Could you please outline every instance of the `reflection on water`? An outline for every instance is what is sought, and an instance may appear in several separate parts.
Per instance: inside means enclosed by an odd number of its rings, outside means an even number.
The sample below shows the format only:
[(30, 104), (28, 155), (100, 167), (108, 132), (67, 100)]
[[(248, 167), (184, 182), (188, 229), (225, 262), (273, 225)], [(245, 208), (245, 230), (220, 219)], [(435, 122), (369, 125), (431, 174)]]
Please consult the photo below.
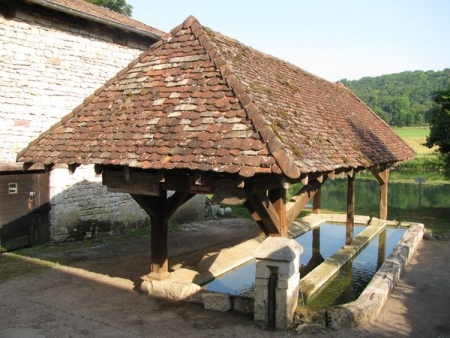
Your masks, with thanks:
[[(304, 276), (345, 245), (346, 226), (342, 224), (330, 224), (326, 223), (321, 226), (298, 237), (296, 241), (304, 248), (300, 258), (301, 267), (300, 268), (300, 275)], [(250, 295), (253, 291), (253, 285), (255, 277), (256, 263), (254, 260), (213, 281), (206, 286), (206, 290), (221, 292), (226, 292), (235, 295)], [(354, 230), (354, 236), (357, 236), (366, 226), (355, 225)]]
[(388, 255), (390, 254), (405, 232), (405, 228), (386, 228), (352, 260), (344, 266), (337, 276), (330, 281), (317, 295), (310, 299), (308, 299), (306, 303), (308, 307), (317, 307), (335, 305), (347, 303), (356, 300), (371, 280)]
[[(420, 185), (417, 183), (405, 183), (389, 182), (389, 189), (388, 206), (403, 209), (414, 209), (419, 207), (419, 199), (421, 207), (450, 207), (450, 184), (431, 185), (425, 183)], [(347, 185), (347, 179), (336, 179), (334, 180), (329, 180), (322, 186), (321, 199), (321, 208), (339, 211), (346, 211)], [(356, 209), (360, 206), (368, 207), (369, 206), (374, 206), (375, 210), (379, 207), (379, 193), (378, 182), (373, 179), (358, 177), (356, 180)]]

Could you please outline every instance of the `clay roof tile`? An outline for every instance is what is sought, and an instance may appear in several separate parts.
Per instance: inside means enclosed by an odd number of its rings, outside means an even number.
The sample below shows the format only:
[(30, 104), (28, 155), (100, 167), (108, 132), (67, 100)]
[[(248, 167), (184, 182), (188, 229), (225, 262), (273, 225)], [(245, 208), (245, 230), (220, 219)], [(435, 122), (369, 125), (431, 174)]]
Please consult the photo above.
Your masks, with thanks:
[[(286, 62), (260, 52), (200, 25), (195, 18), (189, 17), (183, 24), (172, 30), (164, 42), (155, 44), (61, 121), (34, 141), (18, 155), (18, 161), (50, 163), (82, 161), (92, 163), (127, 165), (144, 169), (180, 169), (223, 172), (248, 177), (262, 173), (282, 174), (293, 179), (299, 179), (303, 173), (326, 172), (342, 168), (372, 167), (378, 165), (393, 165), (411, 158), (415, 153), (379, 117), (347, 89), (314, 76)], [(67, 141), (73, 139), (85, 140), (79, 144), (71, 143), (68, 150)], [(63, 145), (56, 151), (51, 148), (56, 145)]]

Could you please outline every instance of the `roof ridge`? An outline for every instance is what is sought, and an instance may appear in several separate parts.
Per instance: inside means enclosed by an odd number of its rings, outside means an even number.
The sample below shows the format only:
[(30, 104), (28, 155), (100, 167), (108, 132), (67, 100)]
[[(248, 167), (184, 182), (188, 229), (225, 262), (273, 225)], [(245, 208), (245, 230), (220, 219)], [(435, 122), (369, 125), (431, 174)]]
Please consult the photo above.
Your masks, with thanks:
[[(208, 54), (210, 58), (230, 87), (233, 91), (256, 130), (260, 134), (261, 138), (266, 144), (271, 154), (274, 158), (276, 162), (271, 169), (276, 173), (283, 174), (290, 178), (297, 178), (301, 176), (301, 171), (295, 163), (287, 154), (283, 148), (283, 143), (274, 131), (270, 123), (265, 118), (254, 102), (251, 96), (247, 92), (241, 81), (231, 68), (227, 62), (222, 56), (215, 43), (210, 39), (206, 30), (195, 17), (189, 16), (179, 28), (190, 28), (195, 37)], [(243, 173), (239, 172), (244, 176), (248, 176)]]
[(134, 59), (126, 66), (109, 79), (102, 85), (98, 88), (90, 95), (86, 98), (77, 106), (55, 123), (47, 130), (41, 133), (37, 138), (30, 142), (26, 148), (17, 153), (16, 160), (23, 156), (27, 149), (27, 148), (36, 144), (48, 136), (48, 134), (61, 127), (72, 118), (74, 117), (95, 98), (99, 96), (101, 92), (105, 90), (109, 87), (124, 74), (134, 67), (137, 63), (141, 61), (146, 55), (164, 43), (162, 39), (151, 45), (147, 50), (140, 53), (138, 57)]

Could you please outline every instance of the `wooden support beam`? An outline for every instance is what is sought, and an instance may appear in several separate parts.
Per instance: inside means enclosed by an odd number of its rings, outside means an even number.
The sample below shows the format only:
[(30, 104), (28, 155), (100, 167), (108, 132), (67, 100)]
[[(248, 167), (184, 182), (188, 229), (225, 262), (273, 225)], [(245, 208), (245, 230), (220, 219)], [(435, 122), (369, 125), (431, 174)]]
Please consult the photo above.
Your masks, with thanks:
[(147, 277), (152, 280), (163, 280), (169, 278), (170, 276), (168, 269), (168, 223), (171, 216), (172, 216), (179, 206), (194, 196), (194, 194), (183, 192), (176, 192), (167, 199), (167, 191), (160, 188), (159, 196), (154, 196), (130, 194), (136, 201), (146, 212), (151, 217), (151, 262), (150, 273)]
[(272, 175), (268, 176), (266, 175), (264, 176), (258, 176), (250, 178), (246, 180), (245, 191), (247, 195), (251, 195), (259, 193), (265, 193), (269, 190), (274, 189), (281, 187), (284, 183), (279, 180), (276, 176)]
[(316, 193), (313, 198), (313, 212), (314, 214), (318, 214), (320, 213), (321, 203), (321, 187), (319, 187)]
[(280, 236), (284, 237), (288, 237), (288, 226), (286, 216), (286, 191), (284, 188), (280, 187), (281, 188), (269, 190), (269, 201), (273, 207), (274, 211), (278, 217), (278, 222), (277, 227), (279, 231)]
[(280, 221), (279, 216), (275, 208), (268, 198), (263, 194), (254, 194), (248, 196), (247, 201), (251, 208), (247, 207), (252, 214), (253, 218), (257, 221), (259, 225), (264, 227), (263, 231), (264, 231), (266, 235), (273, 236), (281, 236)]
[(390, 169), (388, 168), (384, 168), (380, 169), (376, 168), (372, 168), (372, 173), (379, 183), (380, 193), (380, 199), (379, 218), (385, 220), (387, 219), (388, 213), (388, 184)]
[(248, 199), (244, 202), (244, 205), (250, 213), (252, 217), (258, 225), (259, 227), (259, 235), (263, 237), (266, 236), (266, 237), (269, 236), (269, 232), (268, 230), (262, 221), (259, 215), (253, 206), (253, 202), (252, 204)]
[(286, 205), (286, 211), (287, 209), (286, 217), (286, 221), (289, 227), (292, 223), (298, 216), (304, 207), (304, 206), (319, 190), (322, 184), (326, 181), (327, 177), (324, 177), (322, 183), (315, 179), (309, 182), (309, 184), (303, 186), (296, 195), (292, 197), (290, 201)]
[(132, 172), (125, 166), (123, 171), (103, 171), (102, 176), (102, 183), (107, 186), (107, 190), (110, 192), (115, 192), (128, 193), (138, 195), (159, 196), (160, 188), (159, 178), (157, 174), (153, 174), (140, 172)]
[(345, 245), (351, 245), (353, 241), (354, 225), (354, 221), (355, 199), (355, 190), (356, 184), (355, 175), (348, 175), (348, 180), (347, 203), (347, 208), (346, 231), (346, 236)]

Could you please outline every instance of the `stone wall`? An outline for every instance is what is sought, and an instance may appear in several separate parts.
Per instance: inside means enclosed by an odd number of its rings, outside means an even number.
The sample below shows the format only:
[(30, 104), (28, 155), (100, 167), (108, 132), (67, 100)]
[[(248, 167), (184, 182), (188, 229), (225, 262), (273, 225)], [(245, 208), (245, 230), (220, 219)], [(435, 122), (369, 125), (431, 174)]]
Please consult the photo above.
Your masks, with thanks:
[(51, 231), (51, 237), (55, 240), (63, 240), (67, 238), (81, 239), (100, 232), (122, 233), (127, 230), (140, 227), (150, 222), (149, 218), (145, 212), (132, 200), (128, 194), (108, 193), (106, 187), (101, 184), (101, 176), (93, 176), (93, 168), (89, 166), (81, 166), (71, 175), (67, 169), (54, 169), (50, 177), (50, 194), (51, 212), (50, 216), (52, 224)]
[[(16, 154), (42, 133), (81, 103), (97, 89), (134, 59), (153, 42), (150, 38), (140, 37), (39, 7), (18, 3), (13, 16), (6, 17), (0, 13), (0, 140), (0, 162), (15, 166)], [(78, 168), (73, 175), (69, 175), (68, 170), (56, 169), (52, 171), (50, 180), (51, 212), (51, 239), (62, 240), (68, 237), (82, 237), (86, 232), (99, 231), (121, 231), (125, 227), (134, 227), (149, 221), (148, 217), (133, 199), (127, 194), (106, 193), (106, 187), (101, 186), (101, 177), (96, 177), (92, 166)]]
[(30, 142), (78, 105), (94, 91), (146, 49), (149, 45), (130, 42), (126, 45), (114, 43), (113, 37), (106, 34), (97, 34), (84, 29), (83, 25), (69, 22), (37, 13), (28, 13), (17, 10), (14, 18), (8, 19), (0, 15), (0, 84), (1, 88), (0, 95), (0, 161), (5, 162), (15, 162), (16, 154)]

